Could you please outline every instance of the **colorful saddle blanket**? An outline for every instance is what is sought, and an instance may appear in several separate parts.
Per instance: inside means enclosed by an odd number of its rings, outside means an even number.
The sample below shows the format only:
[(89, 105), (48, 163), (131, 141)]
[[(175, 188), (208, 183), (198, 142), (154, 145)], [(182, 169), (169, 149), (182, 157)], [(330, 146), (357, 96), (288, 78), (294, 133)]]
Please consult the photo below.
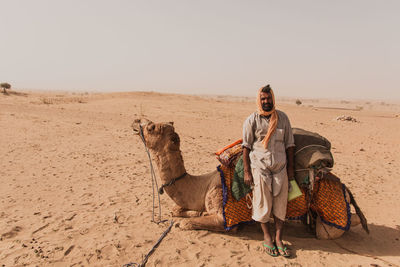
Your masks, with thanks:
[(231, 189), (235, 170), (234, 166), (219, 165), (217, 168), (220, 173), (223, 191), (223, 208), (224, 226), (225, 230), (230, 230), (234, 227), (240, 224), (249, 223), (253, 222), (252, 217), (251, 201), (252, 193), (249, 193), (250, 199), (246, 197), (242, 197), (241, 199), (237, 200), (233, 197)]
[[(322, 221), (327, 224), (343, 230), (349, 230), (351, 221), (350, 206), (346, 199), (346, 195), (345, 187), (342, 183), (325, 179), (321, 179), (314, 183), (314, 189), (311, 196), (310, 209), (320, 216)], [(232, 195), (231, 188), (235, 170), (234, 166), (219, 165), (217, 168), (220, 173), (223, 190), (223, 208), (224, 224), (225, 230), (230, 230), (239, 225), (254, 222), (252, 218), (251, 199), (252, 195), (250, 192), (247, 196), (237, 200)], [(286, 216), (288, 220), (297, 220), (305, 217), (308, 209), (308, 197), (304, 189), (300, 189), (304, 192), (302, 196), (288, 202)]]
[(350, 205), (346, 199), (346, 194), (345, 185), (340, 182), (336, 181), (332, 181), (327, 179), (321, 179), (315, 183), (314, 186), (310, 208), (320, 216), (322, 221), (327, 224), (343, 230), (349, 230), (351, 222), (351, 218)]

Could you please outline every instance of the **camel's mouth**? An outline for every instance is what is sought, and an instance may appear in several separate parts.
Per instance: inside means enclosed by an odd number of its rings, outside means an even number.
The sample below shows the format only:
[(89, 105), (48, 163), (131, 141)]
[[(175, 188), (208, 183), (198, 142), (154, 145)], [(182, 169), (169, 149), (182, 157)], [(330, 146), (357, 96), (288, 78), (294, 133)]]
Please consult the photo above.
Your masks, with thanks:
[(139, 129), (143, 128), (142, 129), (150, 122), (146, 119), (135, 119), (131, 125), (132, 129), (134, 134), (139, 135), (141, 130)]
[(138, 135), (140, 132), (140, 119), (135, 119), (131, 126), (134, 134)]
[(133, 129), (133, 133), (136, 135), (139, 135), (140, 131), (141, 130), (135, 129)]

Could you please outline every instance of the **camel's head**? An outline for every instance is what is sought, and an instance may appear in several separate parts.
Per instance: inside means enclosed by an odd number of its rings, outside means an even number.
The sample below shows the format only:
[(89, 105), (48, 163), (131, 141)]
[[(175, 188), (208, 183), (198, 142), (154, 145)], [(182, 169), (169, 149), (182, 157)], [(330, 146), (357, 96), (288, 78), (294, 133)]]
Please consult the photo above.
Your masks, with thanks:
[(154, 123), (146, 119), (135, 119), (132, 125), (133, 130), (135, 134), (140, 134), (140, 129), (141, 127), (146, 144), (147, 147), (153, 150), (160, 150), (165, 149), (174, 150), (178, 150), (180, 143), (180, 139), (178, 135), (175, 131), (173, 126), (173, 122), (161, 123)]

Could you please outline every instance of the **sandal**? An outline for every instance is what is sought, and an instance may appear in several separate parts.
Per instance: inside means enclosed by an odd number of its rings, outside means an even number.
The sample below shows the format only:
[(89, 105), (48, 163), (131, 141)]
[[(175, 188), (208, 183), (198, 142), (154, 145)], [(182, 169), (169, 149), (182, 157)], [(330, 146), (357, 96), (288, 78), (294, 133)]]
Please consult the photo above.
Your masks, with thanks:
[(288, 249), (285, 245), (284, 248), (277, 246), (277, 251), (278, 249), (279, 255), (280, 255), (286, 258), (292, 257), (291, 256), (288, 250), (286, 249)]
[(266, 250), (264, 251), (269, 255), (273, 257), (277, 257), (279, 255), (276, 247), (274, 246), (272, 247), (264, 243), (263, 242), (263, 246), (266, 248), (270, 249), (272, 251)]

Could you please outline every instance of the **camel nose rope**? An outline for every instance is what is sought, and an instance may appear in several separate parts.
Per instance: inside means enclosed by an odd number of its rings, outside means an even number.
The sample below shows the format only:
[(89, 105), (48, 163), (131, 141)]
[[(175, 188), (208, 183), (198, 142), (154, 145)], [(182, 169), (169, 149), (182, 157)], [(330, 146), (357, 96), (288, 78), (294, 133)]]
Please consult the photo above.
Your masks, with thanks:
[[(152, 222), (159, 224), (159, 223), (167, 221), (168, 220), (161, 220), (161, 216), (162, 210), (161, 212), (160, 194), (158, 190), (157, 191), (158, 185), (155, 173), (150, 154), (150, 152), (146, 144), (142, 126), (140, 124), (139, 126), (139, 134), (144, 145), (147, 154), (149, 159), (151, 176), (152, 186)], [(158, 221), (155, 221), (155, 192), (157, 192), (158, 204), (159, 212)]]

